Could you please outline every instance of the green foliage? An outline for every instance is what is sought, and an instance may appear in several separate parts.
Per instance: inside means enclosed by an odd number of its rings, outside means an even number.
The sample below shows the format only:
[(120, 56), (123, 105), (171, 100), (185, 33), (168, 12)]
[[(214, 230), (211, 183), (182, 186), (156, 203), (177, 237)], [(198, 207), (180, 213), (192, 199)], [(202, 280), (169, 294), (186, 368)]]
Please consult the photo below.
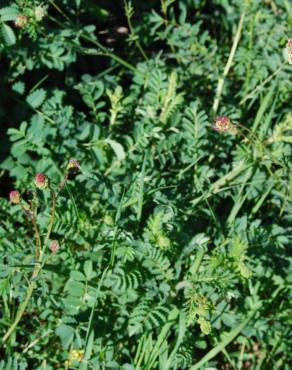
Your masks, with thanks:
[(42, 89), (37, 89), (29, 94), (26, 99), (26, 102), (33, 108), (37, 108), (41, 106), (44, 101), (46, 97), (46, 91)]
[[(289, 369), (291, 340), (288, 293), (292, 281), (289, 277), (292, 209), (292, 161), (291, 66), (283, 55), (292, 25), (291, 6), (288, 1), (240, 1), (162, 0), (157, 2), (131, 1), (106, 2), (61, 0), (44, 3), (37, 0), (1, 1), (0, 8), (1, 93), (0, 207), (0, 331), (5, 340), (0, 349), (0, 370), (53, 369), (74, 369), (171, 370), (216, 368)], [(50, 225), (53, 191), (57, 198), (50, 240), (58, 241), (59, 251), (52, 252), (47, 236)], [(50, 190), (35, 189), (34, 175), (45, 172), (50, 181)], [(221, 130), (213, 125), (217, 115), (229, 117), (233, 130)], [(14, 206), (8, 199), (9, 190), (18, 189), (23, 200)], [(36, 220), (43, 253), (39, 259), (32, 210), (36, 211)], [(74, 157), (80, 162), (80, 170), (68, 170), (68, 161)], [(22, 303), (29, 296), (20, 321), (13, 327)], [(24, 16), (27, 22), (19, 27), (17, 16)]]
[(0, 11), (1, 34), (1, 35), (5, 45), (9, 47), (10, 46), (14, 45), (16, 42), (16, 37), (14, 32), (10, 25), (6, 23), (10, 21), (15, 21), (16, 18), (19, 13), (18, 9), (15, 3), (13, 6), (9, 6), (1, 8)]

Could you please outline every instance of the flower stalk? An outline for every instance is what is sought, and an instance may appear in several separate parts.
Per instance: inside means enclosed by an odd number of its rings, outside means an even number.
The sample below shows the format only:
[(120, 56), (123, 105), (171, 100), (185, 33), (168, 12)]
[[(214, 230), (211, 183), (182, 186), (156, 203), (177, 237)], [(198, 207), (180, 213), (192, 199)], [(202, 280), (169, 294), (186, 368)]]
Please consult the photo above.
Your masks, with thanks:
[[(42, 262), (44, 253), (44, 249), (47, 245), (52, 231), (55, 219), (56, 207), (56, 196), (55, 192), (51, 187), (46, 176), (42, 174), (37, 174), (35, 178), (35, 184), (38, 188), (43, 190), (49, 187), (51, 194), (51, 200), (52, 200), (50, 221), (48, 227), (46, 236), (43, 244), (42, 245), (41, 235), (37, 223), (37, 219), (36, 210), (33, 206), (33, 202), (30, 202), (30, 210), (29, 210), (33, 227), (35, 232), (35, 263), (34, 267), (28, 286), (25, 298), (18, 308), (15, 318), (13, 322), (5, 334), (2, 339), (2, 344), (4, 344), (12, 334), (16, 328), (18, 324), (22, 318), (34, 290), (36, 286), (36, 280), (41, 272), (42, 268)], [(23, 205), (21, 205), (23, 210), (27, 213), (27, 208)], [(9, 197), (11, 198), (11, 192)]]
[(241, 14), (239, 22), (230, 53), (226, 64), (224, 70), (222, 77), (219, 79), (217, 87), (214, 101), (212, 109), (214, 114), (215, 116), (217, 112), (219, 107), (219, 104), (221, 97), (224, 85), (225, 80), (228, 74), (231, 67), (240, 38), (242, 30), (245, 17), (245, 12), (244, 10)]

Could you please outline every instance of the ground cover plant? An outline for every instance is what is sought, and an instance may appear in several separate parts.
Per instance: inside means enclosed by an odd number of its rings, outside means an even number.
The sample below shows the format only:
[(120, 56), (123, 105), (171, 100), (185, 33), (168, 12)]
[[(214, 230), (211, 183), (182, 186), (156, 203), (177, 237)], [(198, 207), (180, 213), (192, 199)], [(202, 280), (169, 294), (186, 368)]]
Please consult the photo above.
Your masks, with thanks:
[(48, 0), (0, 1), (1, 98), (0, 103), (1, 136), (0, 163), (0, 331), (0, 370), (49, 369), (195, 370), (200, 369), (291, 369), (291, 308), (289, 304), (289, 290), (291, 286), (289, 249), (292, 241), (292, 115), (291, 108), (292, 32), (292, 6), (288, 0), (158, 0), (140, 1)]

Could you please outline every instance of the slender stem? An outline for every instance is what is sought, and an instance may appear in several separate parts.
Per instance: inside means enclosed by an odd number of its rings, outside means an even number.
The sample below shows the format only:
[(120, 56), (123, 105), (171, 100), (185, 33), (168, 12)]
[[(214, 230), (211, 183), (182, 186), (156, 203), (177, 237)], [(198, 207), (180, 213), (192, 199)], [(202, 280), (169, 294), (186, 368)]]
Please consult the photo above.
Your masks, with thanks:
[(191, 267), (189, 271), (192, 276), (196, 276), (196, 275), (198, 271), (205, 253), (205, 251), (203, 247), (200, 247), (197, 252), (195, 260)]
[(47, 245), (53, 228), (55, 218), (56, 204), (56, 195), (53, 189), (51, 188), (50, 188), (52, 200), (51, 214), (50, 221), (47, 231), (47, 232), (44, 243), (44, 249)]
[(204, 194), (198, 197), (191, 201), (192, 205), (194, 206), (196, 205), (207, 198), (207, 199), (216, 194), (222, 191), (222, 187), (224, 191), (225, 190), (226, 184), (230, 182), (240, 175), (241, 173), (251, 167), (254, 164), (247, 164), (243, 161), (240, 161), (237, 166), (211, 185), (208, 191)]
[[(134, 72), (137, 72), (137, 69), (132, 65), (123, 59), (119, 57), (110, 51), (98, 41), (87, 35), (83, 34), (80, 33), (80, 37), (94, 44), (104, 52), (104, 55), (109, 57), (121, 64), (127, 68)], [(56, 7), (56, 5), (53, 0), (49, 0), (52, 5), (57, 9), (59, 13), (63, 15), (67, 21), (68, 21), (73, 25), (71, 21), (59, 7)], [(62, 27), (63, 26), (62, 22), (59, 22), (58, 20), (51, 16), (48, 17), (57, 24)]]
[[(161, 10), (163, 14), (164, 18), (164, 23), (166, 30), (167, 28), (167, 27), (170, 22), (169, 22), (167, 14), (168, 10), (168, 6), (172, 3), (168, 4), (168, 1), (161, 0)], [(167, 43), (170, 48), (170, 49), (172, 53), (175, 57), (176, 60), (178, 64), (180, 63), (180, 59), (175, 53), (175, 49), (171, 41), (167, 40)]]
[[(96, 306), (100, 292), (102, 284), (103, 284), (104, 278), (110, 266), (109, 264), (104, 270), (99, 281), (95, 296), (94, 303), (92, 307), (90, 315), (86, 333), (85, 344), (84, 348), (87, 348), (89, 336), (91, 331), (92, 331), (92, 327)], [(88, 360), (90, 355), (86, 350), (85, 353), (83, 360)]]
[(70, 18), (64, 13), (61, 9), (53, 0), (49, 0), (49, 4), (50, 2), (54, 8), (68, 21), (71, 22)]
[(234, 274), (234, 275), (219, 276), (209, 277), (197, 279), (194, 280), (194, 283), (197, 283), (208, 282), (216, 280), (217, 282), (219, 281), (223, 281), (230, 280), (234, 279), (237, 275)]
[(283, 63), (277, 70), (266, 79), (260, 84), (251, 92), (247, 95), (240, 101), (239, 105), (241, 105), (247, 100), (253, 97), (255, 93), (256, 93), (259, 91), (270, 81), (283, 69), (284, 65)]
[[(13, 323), (5, 334), (2, 339), (2, 343), (3, 345), (15, 330), (23, 315), (31, 297), (34, 290), (36, 286), (36, 279), (41, 271), (42, 267), (42, 259), (43, 253), (42, 255), (41, 240), (39, 230), (36, 221), (35, 213), (33, 211), (32, 221), (35, 229), (36, 239), (36, 259), (37, 263), (35, 264), (34, 268), (28, 287), (25, 298), (19, 307), (15, 318)], [(43, 245), (46, 246), (50, 237), (54, 223), (55, 218), (56, 204), (56, 194), (51, 188), (52, 203), (51, 216), (45, 240)]]
[(34, 340), (25, 347), (22, 351), (23, 355), (25, 353), (43, 338), (47, 336), (53, 332), (53, 331), (54, 330), (50, 329), (43, 334)]
[(146, 61), (148, 58), (140, 43), (139, 39), (137, 38), (136, 34), (132, 25), (131, 18), (133, 9), (131, 4), (130, 4), (125, 0), (124, 0), (125, 14), (126, 16), (129, 29), (132, 36), (135, 41), (135, 43), (137, 47)]
[(36, 285), (36, 279), (41, 269), (41, 260), (42, 256), (41, 251), (41, 242), (40, 233), (37, 225), (35, 216), (35, 212), (33, 210), (32, 215), (32, 222), (35, 230), (36, 246), (36, 252), (35, 259), (36, 261), (28, 287), (25, 298), (19, 307), (15, 318), (13, 323), (5, 334), (2, 339), (2, 344), (4, 344), (16, 328), (24, 313), (30, 299), (33, 291)]
[(40, 261), (39, 260), (41, 256), (41, 239), (39, 229), (36, 220), (36, 214), (34, 209), (32, 212), (32, 223), (35, 231), (36, 247), (36, 261)]
[(82, 34), (81, 33), (81, 37), (86, 40), (92, 43), (98, 47), (104, 52), (106, 56), (110, 57), (114, 60), (121, 64), (132, 71), (135, 72), (137, 71), (135, 67), (123, 59), (119, 57), (110, 51), (98, 41), (94, 39), (89, 36)]
[(215, 97), (214, 102), (212, 108), (215, 116), (218, 110), (219, 104), (223, 89), (225, 79), (227, 76), (231, 67), (235, 54), (238, 45), (242, 30), (245, 16), (245, 12), (244, 10), (241, 14), (236, 34), (233, 43), (227, 62), (224, 69), (223, 76), (219, 79), (218, 83)]
[(66, 173), (63, 180), (61, 181), (60, 185), (59, 190), (56, 195), (56, 199), (57, 199), (60, 193), (64, 188), (67, 182), (68, 178), (68, 172), (66, 172)]
[(40, 263), (36, 263), (32, 274), (31, 281), (29, 284), (24, 301), (23, 301), (19, 307), (15, 318), (13, 323), (2, 339), (2, 344), (4, 344), (10, 336), (13, 333), (22, 317), (30, 299), (32, 295), (32, 293), (36, 285), (36, 281), (35, 280), (39, 273), (41, 269), (41, 267)]

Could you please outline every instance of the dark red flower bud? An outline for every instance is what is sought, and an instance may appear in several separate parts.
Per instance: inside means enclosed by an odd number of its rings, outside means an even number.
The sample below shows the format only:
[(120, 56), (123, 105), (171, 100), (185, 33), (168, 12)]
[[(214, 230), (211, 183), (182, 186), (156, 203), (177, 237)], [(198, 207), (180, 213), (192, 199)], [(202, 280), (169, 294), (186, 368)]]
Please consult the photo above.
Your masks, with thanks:
[(9, 193), (9, 196), (11, 203), (15, 204), (19, 204), (21, 200), (21, 197), (19, 191), (15, 190), (14, 190)]
[(47, 188), (49, 183), (46, 175), (42, 173), (37, 173), (35, 177), (35, 183), (36, 187), (42, 190), (46, 189)]

